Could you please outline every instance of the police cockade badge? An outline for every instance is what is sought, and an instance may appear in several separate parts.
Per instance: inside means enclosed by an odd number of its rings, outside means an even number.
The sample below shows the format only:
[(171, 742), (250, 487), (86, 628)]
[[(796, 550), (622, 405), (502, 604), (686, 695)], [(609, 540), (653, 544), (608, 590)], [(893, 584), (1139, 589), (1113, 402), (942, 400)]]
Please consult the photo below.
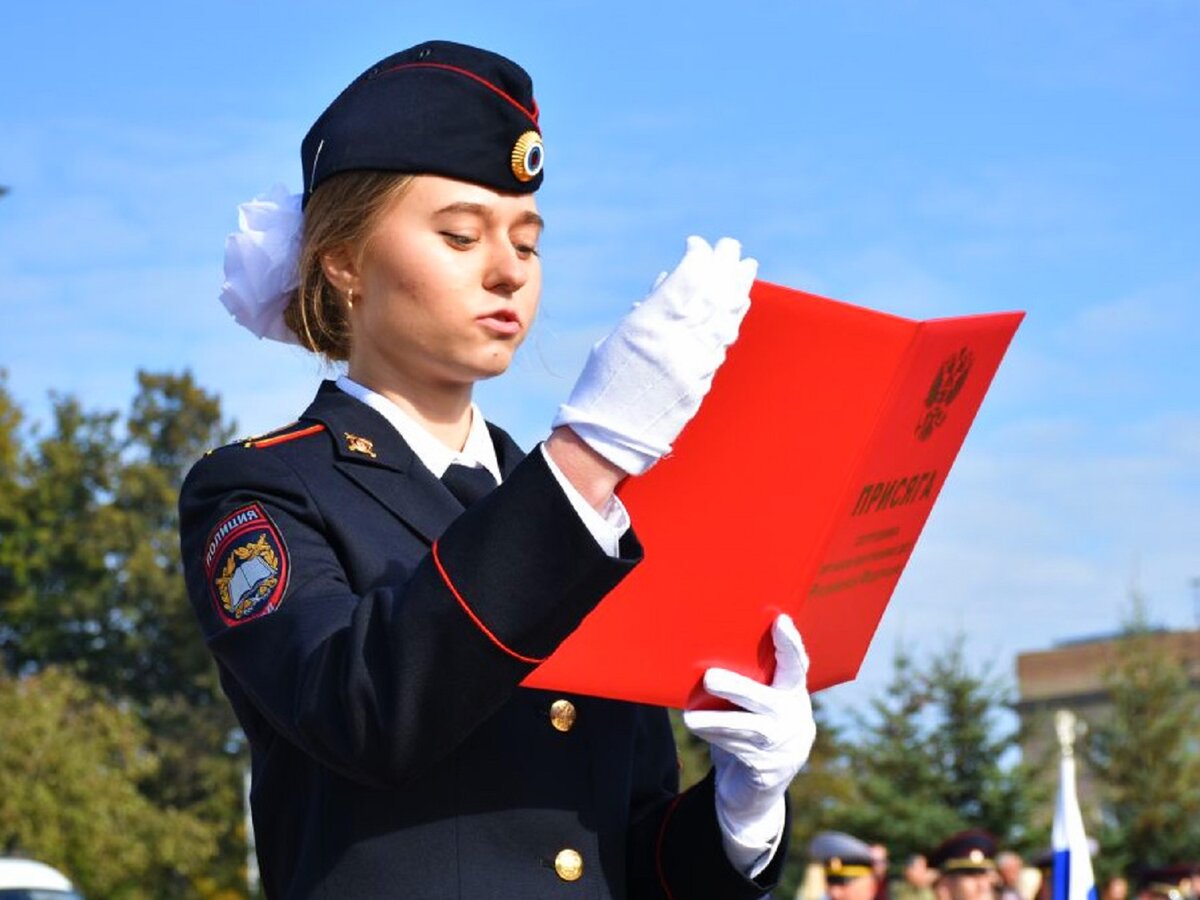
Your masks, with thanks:
[(278, 606), (286, 587), (288, 571), (287, 551), (279, 531), (260, 505), (256, 503), (238, 509), (226, 516), (214, 529), (206, 543), (205, 566), (212, 596), (218, 613), (226, 624), (237, 625), (271, 612)]
[(542, 169), (544, 161), (544, 149), (541, 136), (535, 131), (530, 130), (522, 134), (516, 142), (512, 150), (511, 159), (512, 170), (517, 179), (522, 182), (528, 182), (534, 179)]
[(974, 354), (969, 348), (964, 346), (943, 361), (936, 374), (924, 401), (926, 409), (921, 415), (915, 430), (916, 437), (924, 442), (945, 422), (948, 407), (960, 393), (966, 381), (974, 362)]

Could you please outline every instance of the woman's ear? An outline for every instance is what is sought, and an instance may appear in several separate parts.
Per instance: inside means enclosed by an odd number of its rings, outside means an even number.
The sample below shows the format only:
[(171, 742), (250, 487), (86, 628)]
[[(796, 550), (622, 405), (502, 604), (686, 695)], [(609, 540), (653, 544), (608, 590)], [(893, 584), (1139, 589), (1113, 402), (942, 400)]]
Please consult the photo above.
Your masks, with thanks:
[(325, 275), (330, 284), (343, 295), (352, 294), (362, 296), (361, 281), (357, 258), (349, 246), (343, 244), (325, 251), (320, 255), (320, 262)]

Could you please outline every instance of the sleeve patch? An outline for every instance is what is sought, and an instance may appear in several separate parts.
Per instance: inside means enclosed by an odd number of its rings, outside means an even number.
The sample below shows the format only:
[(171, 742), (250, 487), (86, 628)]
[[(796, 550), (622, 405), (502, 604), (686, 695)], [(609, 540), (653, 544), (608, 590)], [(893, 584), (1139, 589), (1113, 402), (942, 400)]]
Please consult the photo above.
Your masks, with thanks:
[(290, 567), (286, 546), (278, 529), (260, 505), (255, 503), (239, 508), (225, 516), (214, 528), (205, 544), (205, 573), (217, 613), (227, 625), (237, 625), (272, 612), (278, 607), (286, 588)]

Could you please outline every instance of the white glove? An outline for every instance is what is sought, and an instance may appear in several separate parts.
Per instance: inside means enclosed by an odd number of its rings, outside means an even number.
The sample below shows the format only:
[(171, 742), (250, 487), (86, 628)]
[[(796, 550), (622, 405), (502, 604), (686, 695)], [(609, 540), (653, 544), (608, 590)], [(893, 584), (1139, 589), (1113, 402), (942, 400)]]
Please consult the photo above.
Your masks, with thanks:
[(595, 345), (567, 402), (560, 407), (553, 426), (567, 425), (596, 452), (631, 475), (641, 474), (671, 449), (672, 442), (697, 411), (749, 306), (749, 291), (757, 271), (757, 260), (740, 258), (740, 243), (724, 237), (712, 248), (701, 237), (688, 237), (686, 254), (674, 271), (657, 282), (645, 300), (635, 305), (610, 334)]
[(686, 727), (709, 744), (715, 772), (717, 814), (728, 852), (743, 848), (772, 846), (781, 831), (785, 816), (784, 797), (788, 786), (807, 760), (817, 733), (806, 683), (808, 659), (801, 637), (789, 615), (779, 615), (772, 627), (777, 666), (771, 686), (725, 669), (709, 668), (704, 675), (705, 691), (741, 707), (735, 710), (689, 710), (682, 713)]

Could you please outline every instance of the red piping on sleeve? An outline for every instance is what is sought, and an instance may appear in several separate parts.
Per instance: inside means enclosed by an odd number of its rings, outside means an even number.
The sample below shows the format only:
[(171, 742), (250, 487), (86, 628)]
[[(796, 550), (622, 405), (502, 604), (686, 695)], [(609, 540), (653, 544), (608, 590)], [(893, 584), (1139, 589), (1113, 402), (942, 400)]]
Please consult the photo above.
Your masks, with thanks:
[(432, 545), (432, 556), (438, 571), (447, 587), (470, 619), (477, 627), (495, 646), (508, 655), (520, 661), (531, 664), (540, 664), (546, 658), (536, 658), (525, 656), (509, 648), (487, 627), (468, 605), (453, 583), (441, 562), (438, 547), (438, 540)]
[(662, 851), (668, 823), (676, 808), (686, 794), (682, 793), (674, 798), (663, 817), (656, 843), (656, 869), (660, 884), (668, 900), (674, 900), (674, 896), (668, 885), (663, 867)]

